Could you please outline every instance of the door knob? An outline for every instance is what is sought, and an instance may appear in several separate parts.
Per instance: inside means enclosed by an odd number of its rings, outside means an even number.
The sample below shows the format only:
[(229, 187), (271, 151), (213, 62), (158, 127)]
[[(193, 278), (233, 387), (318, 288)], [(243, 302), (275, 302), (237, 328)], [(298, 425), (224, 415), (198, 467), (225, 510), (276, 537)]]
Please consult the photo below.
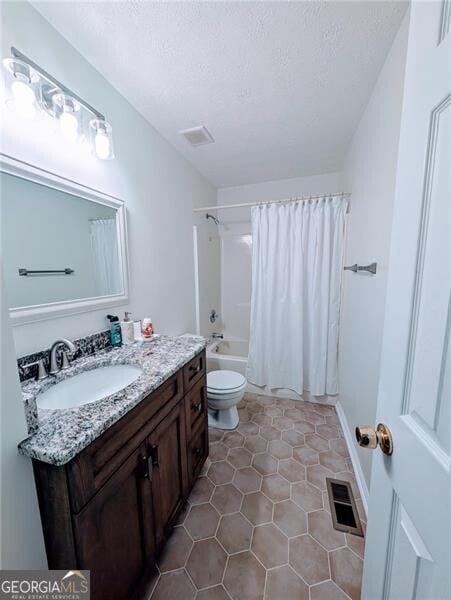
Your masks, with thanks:
[(391, 455), (393, 451), (393, 442), (391, 433), (388, 427), (382, 423), (378, 423), (376, 430), (367, 426), (356, 426), (355, 433), (358, 444), (362, 447), (371, 449), (375, 449), (378, 445), (384, 454)]

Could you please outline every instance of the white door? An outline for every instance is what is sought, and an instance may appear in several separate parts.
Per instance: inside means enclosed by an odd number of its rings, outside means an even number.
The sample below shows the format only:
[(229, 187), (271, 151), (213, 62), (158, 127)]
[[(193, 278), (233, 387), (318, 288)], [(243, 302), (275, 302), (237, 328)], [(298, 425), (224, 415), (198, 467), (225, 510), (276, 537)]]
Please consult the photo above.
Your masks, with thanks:
[(377, 421), (385, 423), (392, 432), (394, 447), (392, 456), (383, 455), (378, 448), (374, 454), (362, 594), (363, 600), (451, 600), (451, 492), (450, 469), (451, 435), (451, 304), (451, 67), (450, 2), (431, 1), (419, 2), (413, 1), (411, 10), (392, 240), (378, 402)]

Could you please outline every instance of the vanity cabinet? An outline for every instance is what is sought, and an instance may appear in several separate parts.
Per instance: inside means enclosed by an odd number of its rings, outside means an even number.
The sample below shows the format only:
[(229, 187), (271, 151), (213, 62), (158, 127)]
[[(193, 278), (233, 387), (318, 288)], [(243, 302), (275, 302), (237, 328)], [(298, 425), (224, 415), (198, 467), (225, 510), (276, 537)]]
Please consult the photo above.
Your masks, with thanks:
[(163, 547), (208, 455), (208, 438), (205, 355), (203, 351), (160, 386), (68, 463), (58, 467), (34, 459), (33, 463), (49, 569), (89, 569), (91, 573), (91, 599), (96, 600), (129, 600), (142, 598), (148, 581), (154, 571), (156, 557)]

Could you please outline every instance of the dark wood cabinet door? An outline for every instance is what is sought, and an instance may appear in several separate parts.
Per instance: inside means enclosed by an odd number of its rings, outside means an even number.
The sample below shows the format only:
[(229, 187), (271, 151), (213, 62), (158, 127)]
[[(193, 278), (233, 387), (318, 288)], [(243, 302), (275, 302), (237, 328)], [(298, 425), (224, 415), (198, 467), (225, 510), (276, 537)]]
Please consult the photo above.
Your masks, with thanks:
[(154, 562), (155, 554), (155, 541), (153, 535), (152, 492), (150, 461), (147, 452), (147, 444), (143, 443), (140, 447), (136, 449), (85, 507), (73, 519), (78, 559), (78, 568), (91, 570), (91, 599), (96, 600), (119, 600), (139, 598)]
[(152, 486), (154, 519), (157, 547), (159, 547), (167, 536), (177, 512), (182, 505), (188, 493), (188, 477), (186, 443), (185, 412), (183, 403), (179, 403), (156, 428), (148, 438), (149, 448), (149, 453), (152, 457)]

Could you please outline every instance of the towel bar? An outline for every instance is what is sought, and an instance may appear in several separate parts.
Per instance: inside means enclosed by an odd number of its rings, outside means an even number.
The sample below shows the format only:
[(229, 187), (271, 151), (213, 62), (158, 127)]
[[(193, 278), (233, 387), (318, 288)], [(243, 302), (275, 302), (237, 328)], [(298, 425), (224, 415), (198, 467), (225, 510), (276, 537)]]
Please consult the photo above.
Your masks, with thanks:
[(30, 270), (23, 268), (18, 268), (19, 276), (37, 275), (58, 274), (70, 275), (74, 273), (74, 270), (70, 268), (66, 268), (59, 270)]
[(344, 270), (348, 270), (352, 271), (356, 273), (362, 271), (368, 272), (372, 274), (376, 274), (377, 268), (377, 264), (378, 263), (374, 262), (372, 263), (364, 266), (356, 264), (350, 266), (346, 266), (345, 265)]

